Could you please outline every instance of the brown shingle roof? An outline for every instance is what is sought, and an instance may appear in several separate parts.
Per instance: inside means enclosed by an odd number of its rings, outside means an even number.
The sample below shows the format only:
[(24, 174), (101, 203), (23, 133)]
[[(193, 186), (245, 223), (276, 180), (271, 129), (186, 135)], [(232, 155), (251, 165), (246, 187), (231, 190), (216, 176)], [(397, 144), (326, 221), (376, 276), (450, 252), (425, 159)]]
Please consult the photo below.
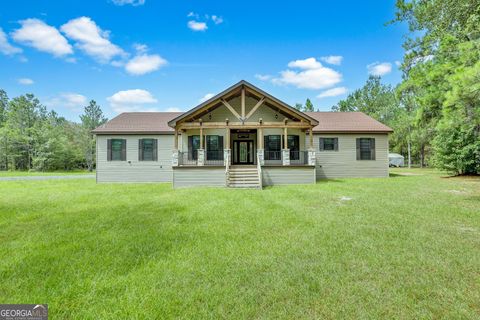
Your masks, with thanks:
[(394, 132), (391, 128), (372, 118), (361, 112), (304, 112), (309, 116), (317, 120), (320, 123), (314, 128), (314, 132)]
[[(92, 131), (97, 134), (132, 133), (130, 134), (155, 133), (164, 134), (173, 133), (173, 129), (168, 126), (168, 122), (182, 114), (181, 112), (131, 112), (127, 113), (123, 113), (112, 119), (105, 124)], [(391, 128), (360, 112), (306, 112), (307, 115), (317, 120), (320, 123), (314, 128), (314, 132), (387, 132), (393, 132)]]
[(182, 112), (128, 112), (120, 114), (103, 125), (93, 130), (93, 133), (99, 134), (118, 133), (133, 133), (137, 134), (146, 133), (173, 133), (173, 129), (168, 126), (168, 122), (182, 114)]

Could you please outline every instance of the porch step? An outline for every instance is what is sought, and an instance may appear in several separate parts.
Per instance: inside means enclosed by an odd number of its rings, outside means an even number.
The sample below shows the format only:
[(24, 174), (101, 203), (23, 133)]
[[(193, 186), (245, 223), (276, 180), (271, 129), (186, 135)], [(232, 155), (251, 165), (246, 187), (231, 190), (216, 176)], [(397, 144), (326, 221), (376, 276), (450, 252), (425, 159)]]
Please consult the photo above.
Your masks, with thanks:
[(248, 166), (243, 167), (231, 167), (229, 173), (228, 187), (235, 188), (260, 188), (258, 171), (256, 167)]

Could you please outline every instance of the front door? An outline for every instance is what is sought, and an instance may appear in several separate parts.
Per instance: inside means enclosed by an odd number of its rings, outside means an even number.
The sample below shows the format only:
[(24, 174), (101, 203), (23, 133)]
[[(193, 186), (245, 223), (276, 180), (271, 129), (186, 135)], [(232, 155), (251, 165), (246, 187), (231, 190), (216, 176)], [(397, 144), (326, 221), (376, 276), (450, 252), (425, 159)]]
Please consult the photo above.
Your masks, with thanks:
[(233, 163), (236, 164), (254, 164), (254, 147), (253, 140), (248, 140), (240, 141), (236, 140), (235, 142), (234, 140), (234, 147), (233, 154), (234, 152)]

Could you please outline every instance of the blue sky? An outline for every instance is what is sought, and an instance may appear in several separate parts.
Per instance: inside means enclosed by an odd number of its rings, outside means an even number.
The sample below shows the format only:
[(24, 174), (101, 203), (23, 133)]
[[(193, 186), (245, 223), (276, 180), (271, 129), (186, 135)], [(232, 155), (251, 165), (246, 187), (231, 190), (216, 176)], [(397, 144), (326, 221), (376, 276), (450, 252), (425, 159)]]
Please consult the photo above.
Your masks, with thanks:
[(220, 91), (242, 79), (249, 81), (288, 103), (304, 102), (309, 97), (317, 109), (326, 110), (364, 83), (370, 73), (380, 74), (387, 83), (396, 84), (402, 77), (396, 63), (403, 57), (402, 40), (408, 29), (400, 24), (384, 26), (394, 15), (394, 1), (240, 1), (178, 1), (136, 0), (52, 1), (17, 0), (3, 3), (0, 13), (0, 87), (12, 97), (29, 92), (34, 93), (46, 105), (71, 120), (77, 120), (84, 104), (95, 98), (109, 118), (122, 111), (159, 110), (187, 110), (197, 105), (202, 99)]

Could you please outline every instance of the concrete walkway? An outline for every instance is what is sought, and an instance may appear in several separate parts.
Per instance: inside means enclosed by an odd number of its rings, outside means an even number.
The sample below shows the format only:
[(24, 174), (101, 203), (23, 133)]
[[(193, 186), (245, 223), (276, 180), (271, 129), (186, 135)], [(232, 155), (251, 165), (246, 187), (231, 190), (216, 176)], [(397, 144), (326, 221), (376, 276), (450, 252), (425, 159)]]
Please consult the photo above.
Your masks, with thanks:
[(0, 177), (0, 181), (4, 181), (31, 180), (52, 180), (73, 179), (91, 179), (95, 178), (95, 175), (89, 174), (79, 174), (77, 175), (62, 175), (54, 176), (56, 175), (46, 176), (18, 176), (4, 177)]

